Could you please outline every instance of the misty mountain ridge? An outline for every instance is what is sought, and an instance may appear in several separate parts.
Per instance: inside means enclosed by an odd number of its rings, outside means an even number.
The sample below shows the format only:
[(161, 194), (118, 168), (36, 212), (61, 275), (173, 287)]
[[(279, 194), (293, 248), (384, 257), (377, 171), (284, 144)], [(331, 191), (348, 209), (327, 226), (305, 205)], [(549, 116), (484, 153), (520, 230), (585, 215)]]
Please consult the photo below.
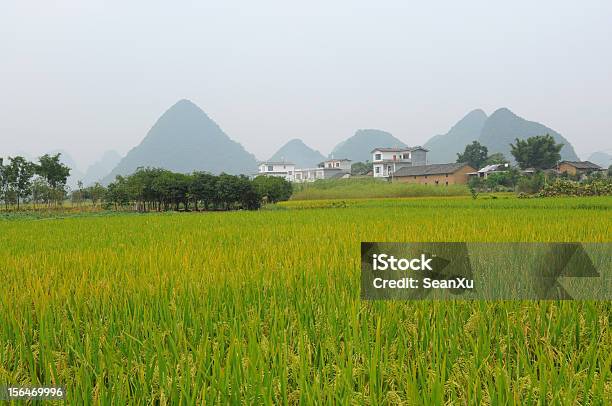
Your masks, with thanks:
[(604, 168), (609, 168), (612, 164), (612, 150), (605, 150), (599, 151), (592, 153), (587, 160)]
[(105, 176), (109, 174), (112, 170), (120, 161), (122, 157), (119, 153), (113, 150), (107, 150), (98, 161), (89, 166), (83, 178), (83, 183), (85, 187), (90, 186), (102, 180)]
[[(47, 153), (52, 156), (60, 153), (60, 162), (67, 166), (71, 169), (70, 171), (70, 175), (67, 180), (67, 185), (72, 189), (76, 189), (78, 185), (78, 181), (83, 180), (84, 174), (78, 167), (75, 160), (73, 158), (66, 150), (60, 149), (56, 149)], [(38, 156), (35, 161), (38, 162)]]
[(506, 108), (500, 108), (488, 117), (482, 110), (478, 109), (472, 111), (451, 128), (447, 134), (434, 136), (423, 145), (429, 149), (428, 162), (435, 163), (455, 162), (457, 158), (457, 153), (462, 153), (466, 145), (475, 140), (487, 147), (489, 154), (498, 153), (503, 153), (507, 159), (512, 160), (510, 144), (514, 144), (516, 138), (523, 139), (535, 136), (548, 134), (554, 138), (556, 143), (562, 143), (563, 147), (560, 153), (562, 159), (575, 161), (580, 160), (570, 142), (556, 131), (540, 123), (526, 120), (518, 116)]
[(300, 139), (292, 139), (280, 148), (275, 154), (270, 157), (269, 161), (287, 161), (295, 164), (297, 168), (309, 168), (316, 167), (317, 164), (325, 160), (325, 156), (318, 151), (313, 149), (308, 146)]
[(156, 122), (139, 145), (132, 149), (102, 181), (106, 184), (114, 180), (117, 175), (128, 175), (132, 173), (139, 167), (158, 167), (178, 172), (187, 173), (194, 171), (205, 171), (215, 174), (223, 172), (230, 174), (250, 174), (256, 172), (257, 162), (254, 156), (246, 151), (241, 144), (234, 141), (201, 109), (189, 100), (184, 99), (179, 101), (167, 110)]
[(385, 131), (374, 129), (360, 129), (352, 136), (336, 145), (336, 146), (328, 156), (339, 159), (344, 158), (349, 159), (354, 162), (363, 162), (372, 160), (371, 151), (378, 147), (403, 147), (407, 146), (406, 144), (391, 134)]

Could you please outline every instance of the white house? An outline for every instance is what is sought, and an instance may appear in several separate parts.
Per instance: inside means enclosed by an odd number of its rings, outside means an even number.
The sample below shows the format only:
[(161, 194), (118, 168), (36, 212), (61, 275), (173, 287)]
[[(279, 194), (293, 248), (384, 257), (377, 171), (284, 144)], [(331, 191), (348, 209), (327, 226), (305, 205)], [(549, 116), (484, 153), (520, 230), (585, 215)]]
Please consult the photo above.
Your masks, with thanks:
[(510, 166), (507, 162), (502, 164), (495, 164), (487, 165), (475, 172), (468, 173), (468, 176), (476, 177), (477, 176), (486, 179), (490, 174), (495, 173), (500, 173), (507, 172), (510, 168)]
[(332, 159), (334, 158), (327, 160), (318, 164), (318, 167), (337, 169), (342, 169), (340, 170), (346, 171), (350, 173), (351, 169), (351, 163), (352, 161), (348, 159)]
[(382, 148), (377, 148), (371, 151), (372, 155), (373, 171), (374, 178), (386, 178), (391, 177), (394, 172), (404, 167), (413, 166), (421, 166), (427, 164), (426, 154), (428, 150), (420, 146), (414, 147)]
[(282, 177), (289, 181), (293, 182), (295, 178), (295, 164), (289, 162), (279, 161), (274, 162), (272, 161), (268, 161), (266, 162), (261, 162), (258, 167), (258, 172), (256, 176), (264, 175), (265, 176), (271, 176)]
[(331, 179), (346, 178), (350, 177), (351, 169), (351, 160), (345, 159), (330, 159), (318, 164), (316, 168), (312, 168), (296, 169), (295, 172), (294, 181), (299, 183), (306, 182), (313, 182), (320, 179)]

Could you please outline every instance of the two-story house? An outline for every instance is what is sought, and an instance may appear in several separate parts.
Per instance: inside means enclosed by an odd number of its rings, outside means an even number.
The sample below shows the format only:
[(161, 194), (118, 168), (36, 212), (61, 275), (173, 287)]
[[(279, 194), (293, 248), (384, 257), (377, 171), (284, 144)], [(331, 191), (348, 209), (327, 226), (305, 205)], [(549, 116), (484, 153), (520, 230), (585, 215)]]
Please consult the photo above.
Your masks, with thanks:
[(283, 177), (288, 181), (293, 182), (295, 178), (295, 164), (289, 162), (279, 161), (268, 161), (266, 162), (261, 162), (258, 167), (258, 172), (255, 176), (270, 176)]
[(374, 178), (391, 178), (394, 172), (404, 167), (413, 166), (419, 166), (426, 165), (427, 161), (426, 156), (428, 150), (420, 146), (414, 147), (384, 148), (377, 148), (371, 151), (372, 155), (373, 171)]

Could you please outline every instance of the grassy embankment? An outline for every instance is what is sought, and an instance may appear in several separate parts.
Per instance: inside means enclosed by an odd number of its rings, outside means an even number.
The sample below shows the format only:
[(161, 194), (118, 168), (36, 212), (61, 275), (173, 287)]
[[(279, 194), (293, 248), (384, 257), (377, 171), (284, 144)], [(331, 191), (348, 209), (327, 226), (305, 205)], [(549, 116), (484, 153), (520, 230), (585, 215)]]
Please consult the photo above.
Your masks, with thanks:
[(451, 185), (447, 186), (441, 185), (437, 186), (431, 185), (409, 184), (376, 179), (370, 177), (368, 178), (355, 178), (332, 180), (319, 180), (313, 183), (305, 183), (295, 185), (294, 193), (291, 199), (296, 200), (344, 199), (373, 198), (416, 197), (432, 197), (441, 196), (445, 197), (454, 196), (465, 196), (469, 195), (469, 191), (466, 185)]

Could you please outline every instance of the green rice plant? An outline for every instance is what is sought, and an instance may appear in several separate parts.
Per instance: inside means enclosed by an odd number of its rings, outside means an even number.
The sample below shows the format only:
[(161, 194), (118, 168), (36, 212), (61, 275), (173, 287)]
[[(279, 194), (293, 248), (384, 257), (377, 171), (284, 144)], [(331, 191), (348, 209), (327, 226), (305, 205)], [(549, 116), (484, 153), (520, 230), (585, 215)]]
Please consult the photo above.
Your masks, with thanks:
[(359, 298), (360, 241), (563, 241), (610, 242), (612, 198), (476, 199), (467, 196), (452, 198), (345, 200), (343, 207), (330, 207), (331, 202), (284, 202), (279, 210), (72, 217), (39, 221), (27, 219), (0, 222), (0, 385), (65, 385), (68, 404), (236, 404), (610, 404), (612, 400), (611, 302), (434, 302), (367, 302)]

